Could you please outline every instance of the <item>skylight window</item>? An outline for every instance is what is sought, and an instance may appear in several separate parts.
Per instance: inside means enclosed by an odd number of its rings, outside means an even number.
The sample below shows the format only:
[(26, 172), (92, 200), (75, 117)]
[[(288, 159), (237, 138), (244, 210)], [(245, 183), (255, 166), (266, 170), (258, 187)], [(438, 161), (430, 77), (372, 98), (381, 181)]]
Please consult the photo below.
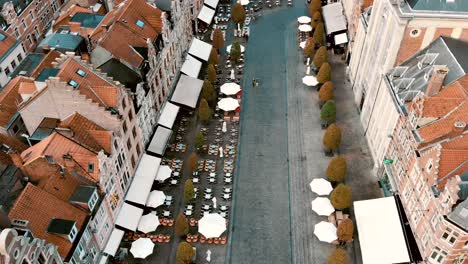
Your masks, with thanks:
[(4, 34), (0, 33), (0, 41), (2, 41), (6, 39), (6, 36)]
[(139, 20), (137, 20), (136, 23), (137, 26), (141, 28), (143, 28), (145, 24), (144, 23), (143, 21)]
[(86, 76), (86, 74), (83, 70), (79, 69), (75, 72), (82, 77)]
[(67, 83), (70, 85), (74, 87), (75, 88), (79, 87), (78, 86), (78, 83), (76, 81), (72, 80), (71, 80)]

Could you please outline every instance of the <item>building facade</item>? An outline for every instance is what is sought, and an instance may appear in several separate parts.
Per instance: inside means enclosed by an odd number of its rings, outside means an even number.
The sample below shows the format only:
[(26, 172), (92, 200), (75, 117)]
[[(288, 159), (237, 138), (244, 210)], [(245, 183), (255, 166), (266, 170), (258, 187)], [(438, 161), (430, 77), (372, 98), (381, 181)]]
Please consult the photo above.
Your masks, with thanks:
[(4, 31), (0, 30), (0, 87), (4, 87), (8, 83), (10, 79), (10, 75), (16, 68), (26, 56), (25, 54), (25, 50), (22, 44), (15, 38), (10, 35)]

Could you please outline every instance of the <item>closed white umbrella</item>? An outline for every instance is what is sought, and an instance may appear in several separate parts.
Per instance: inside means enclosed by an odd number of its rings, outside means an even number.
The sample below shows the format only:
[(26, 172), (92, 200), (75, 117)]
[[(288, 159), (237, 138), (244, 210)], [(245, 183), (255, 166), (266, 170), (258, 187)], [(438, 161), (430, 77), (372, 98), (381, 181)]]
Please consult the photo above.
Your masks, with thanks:
[(219, 149), (220, 156), (222, 159), (223, 155), (223, 149), (221, 146)]
[(244, 6), (245, 5), (247, 5), (251, 2), (248, 0), (240, 0), (240, 4)]
[(300, 47), (300, 48), (304, 49), (306, 45), (306, 41), (302, 41), (302, 43), (301, 41), (299, 45)]
[(158, 216), (154, 213), (152, 213), (142, 216), (138, 225), (138, 230), (144, 233), (152, 232), (156, 230), (160, 223), (159, 220)]
[(154, 245), (150, 238), (139, 238), (139, 239), (135, 241), (132, 243), (130, 251), (135, 258), (140, 258), (144, 259), (145, 258), (153, 253)]
[(146, 206), (153, 208), (156, 208), (165, 203), (166, 196), (163, 191), (160, 191), (156, 190), (151, 192), (146, 203)]
[(304, 25), (301, 25), (298, 27), (299, 31), (304, 32), (308, 32), (312, 31), (312, 26), (307, 24), (302, 24)]
[(222, 131), (223, 133), (227, 132), (227, 125), (226, 121), (223, 121), (222, 127)]
[(298, 17), (297, 21), (301, 24), (306, 24), (311, 23), (311, 18), (307, 16), (300, 16), (302, 17)]
[(322, 178), (317, 178), (313, 180), (312, 180), (310, 184), (310, 187), (312, 191), (319, 195), (329, 195), (332, 190), (333, 190), (332, 186), (330, 182)]
[[(226, 50), (229, 54), (232, 46), (232, 45), (228, 45), (226, 48)], [(241, 53), (245, 52), (245, 47), (242, 45), (240, 45)]]
[(309, 73), (310, 75), (310, 66), (307, 66), (306, 71), (307, 76)]
[(239, 107), (239, 103), (236, 99), (228, 97), (229, 98), (222, 98), (218, 103), (218, 107), (224, 111), (232, 111), (238, 108)]
[(158, 172), (155, 180), (159, 181), (163, 181), (169, 178), (170, 178), (172, 171), (170, 167), (166, 165), (161, 165), (158, 170)]
[(307, 61), (307, 65), (310, 65), (310, 58), (308, 56)]
[(308, 86), (316, 86), (318, 83), (317, 78), (314, 76), (305, 76), (306, 77), (303, 77), (302, 81), (304, 82), (302, 83)]
[(198, 223), (199, 227), (198, 228), (198, 232), (207, 238), (215, 238), (220, 236), (226, 229), (226, 219), (221, 216), (220, 214), (216, 213), (212, 213), (204, 216), (200, 219)]
[(329, 222), (321, 221), (321, 222), (315, 225), (314, 228), (314, 233), (320, 241), (330, 243), (336, 240), (337, 240), (337, 228), (333, 224)]
[[(224, 83), (220, 88), (221, 93), (225, 94), (226, 95), (234, 95), (238, 93), (241, 89), (240, 85), (237, 84), (232, 82), (227, 82), (229, 83)], [(233, 70), (232, 71), (233, 73)]]
[(217, 201), (216, 197), (213, 197), (212, 201), (213, 203), (213, 208), (217, 208), (216, 207), (217, 203), (216, 205)]
[(312, 208), (312, 210), (318, 214), (318, 215), (327, 216), (328, 216), (334, 212), (335, 210), (329, 199), (324, 197), (318, 197), (311, 202)]
[(206, 259), (209, 263), (211, 260), (211, 252), (212, 251), (208, 250), (207, 250), (206, 254), (207, 252), (207, 257)]
[(230, 79), (233, 80), (235, 80), (235, 74), (234, 69), (231, 69)]

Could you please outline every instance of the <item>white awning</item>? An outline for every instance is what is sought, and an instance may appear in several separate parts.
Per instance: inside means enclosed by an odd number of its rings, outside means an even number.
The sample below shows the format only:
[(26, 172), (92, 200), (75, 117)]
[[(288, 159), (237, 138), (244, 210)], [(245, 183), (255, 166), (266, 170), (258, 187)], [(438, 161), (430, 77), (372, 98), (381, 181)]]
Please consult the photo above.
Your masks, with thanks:
[(117, 217), (115, 224), (121, 227), (132, 231), (136, 231), (138, 225), (141, 218), (143, 214), (143, 209), (134, 206), (126, 203), (123, 203), (123, 205)]
[(201, 91), (203, 85), (203, 81), (196, 78), (190, 77), (185, 75), (181, 75), (174, 92), (171, 99), (171, 102), (189, 107), (193, 109), (195, 108)]
[(156, 177), (155, 180), (159, 181), (163, 181), (171, 177), (172, 172), (171, 168), (167, 165), (161, 165), (159, 169)]
[(339, 1), (338, 3), (334, 3), (326, 5), (322, 7), (322, 13), (325, 25), (326, 33), (328, 35), (332, 34), (332, 33), (340, 31), (345, 30), (347, 29), (347, 25), (346, 20), (343, 14), (343, 9), (342, 5)]
[(402, 226), (397, 208), (396, 202), (394, 197), (386, 197), (377, 199), (358, 201), (354, 202), (354, 209), (363, 261), (364, 264), (377, 264), (400, 263), (410, 262), (408, 251)]
[(124, 232), (125, 231), (114, 228), (104, 249), (104, 253), (106, 253), (112, 256), (114, 256), (118, 249), (124, 234)]
[(215, 9), (216, 9), (219, 2), (219, 0), (205, 0), (204, 3), (204, 5), (208, 5), (207, 6), (212, 8)]
[[(164, 154), (166, 147), (168, 141), (172, 132), (173, 131), (169, 129), (161, 126), (158, 126), (155, 132), (147, 149), (147, 151), (152, 153), (158, 156), (162, 156)], [(153, 180), (155, 179), (154, 177)]]
[(136, 170), (135, 175), (125, 198), (125, 200), (131, 202), (142, 205), (145, 205), (149, 195), (152, 186), (157, 174), (160, 165), (161, 159), (144, 153), (138, 165)]
[(208, 25), (211, 24), (213, 18), (215, 14), (215, 10), (212, 9), (204, 5), (203, 5), (197, 18), (204, 22), (208, 24)]
[(344, 33), (338, 34), (334, 36), (334, 41), (335, 45), (338, 45), (343, 44), (348, 42), (348, 39), (347, 34), (345, 31)]
[(169, 102), (167, 102), (164, 107), (158, 121), (158, 124), (167, 128), (172, 129), (174, 123), (177, 117), (178, 112), (179, 110), (179, 106), (177, 106)]
[(208, 61), (211, 52), (212, 46), (211, 44), (202, 41), (196, 38), (193, 38), (190, 48), (188, 53), (193, 56), (204, 61)]
[(181, 68), (181, 72), (191, 77), (198, 78), (202, 66), (202, 62), (196, 59), (190, 55), (187, 55), (186, 59), (183, 64)]

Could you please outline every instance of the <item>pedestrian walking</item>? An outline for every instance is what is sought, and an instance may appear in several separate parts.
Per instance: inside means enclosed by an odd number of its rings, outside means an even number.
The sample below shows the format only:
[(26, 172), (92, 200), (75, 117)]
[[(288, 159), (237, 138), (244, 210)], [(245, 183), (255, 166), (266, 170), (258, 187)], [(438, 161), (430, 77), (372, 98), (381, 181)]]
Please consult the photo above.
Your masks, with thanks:
[(256, 81), (255, 83), (255, 78), (253, 78), (252, 81), (252, 87), (255, 87)]

